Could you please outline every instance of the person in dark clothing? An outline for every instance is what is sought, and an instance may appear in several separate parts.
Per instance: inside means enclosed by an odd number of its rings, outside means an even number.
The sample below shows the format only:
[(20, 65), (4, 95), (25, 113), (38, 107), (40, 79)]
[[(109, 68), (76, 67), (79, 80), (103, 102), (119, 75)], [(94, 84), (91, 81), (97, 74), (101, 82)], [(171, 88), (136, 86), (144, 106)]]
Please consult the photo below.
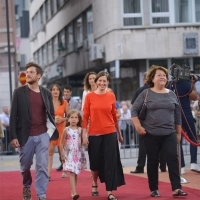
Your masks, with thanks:
[[(144, 169), (146, 161), (146, 155), (147, 157), (146, 150), (144, 143), (144, 140), (142, 135), (139, 135), (139, 150), (138, 155), (137, 166), (135, 170), (134, 171), (130, 171), (130, 173), (144, 173)], [(145, 72), (143, 76), (143, 79), (144, 85), (136, 90), (133, 95), (131, 102), (132, 106), (138, 96), (143, 90), (148, 88), (147, 84), (146, 83), (146, 78), (147, 72)], [(166, 172), (166, 162), (163, 155), (161, 150), (159, 161), (160, 161), (160, 168), (161, 172)]]
[[(196, 100), (198, 95), (197, 90), (195, 85), (196, 81), (192, 79), (191, 81), (189, 80), (173, 81), (169, 82), (168, 86), (167, 87), (175, 92), (176, 96), (178, 97), (179, 103), (182, 109), (181, 108), (182, 120), (182, 128), (187, 134), (190, 140), (194, 142), (195, 144), (197, 141), (197, 136), (195, 126), (195, 121), (193, 117), (190, 105), (190, 100)], [(197, 147), (190, 144), (190, 155), (191, 161), (190, 159), (191, 167), (191, 171), (194, 171), (200, 173), (200, 164), (197, 163)], [(181, 146), (181, 174), (185, 174), (186, 173), (184, 157), (182, 145)], [(181, 142), (182, 144), (182, 139)]]
[[(162, 148), (167, 163), (168, 169), (172, 192), (173, 197), (182, 196), (187, 196), (188, 194), (182, 190), (182, 187), (180, 183), (179, 165), (177, 151), (177, 144), (179, 144), (181, 139), (181, 110), (176, 96), (173, 91), (166, 88), (166, 85), (168, 81), (168, 73), (167, 69), (161, 66), (157, 66), (153, 65), (149, 70), (146, 82), (149, 88), (142, 91), (137, 98), (134, 103), (131, 110), (131, 114), (133, 123), (138, 133), (144, 137), (144, 142), (147, 154), (147, 171), (149, 188), (151, 192), (151, 197), (160, 197), (159, 190), (159, 178), (158, 173), (159, 155)], [(140, 119), (138, 114), (142, 108), (145, 97), (146, 99), (146, 108), (145, 118)]]

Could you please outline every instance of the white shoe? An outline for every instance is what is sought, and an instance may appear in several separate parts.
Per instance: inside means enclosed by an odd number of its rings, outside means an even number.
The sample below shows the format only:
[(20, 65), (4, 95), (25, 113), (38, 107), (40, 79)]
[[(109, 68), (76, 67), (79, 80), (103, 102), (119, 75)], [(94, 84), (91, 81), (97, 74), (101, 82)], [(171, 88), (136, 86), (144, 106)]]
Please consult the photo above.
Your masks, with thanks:
[(191, 171), (199, 172), (200, 174), (200, 164), (192, 163), (191, 164)]
[(186, 173), (186, 171), (185, 167), (182, 167), (181, 170), (181, 175)]

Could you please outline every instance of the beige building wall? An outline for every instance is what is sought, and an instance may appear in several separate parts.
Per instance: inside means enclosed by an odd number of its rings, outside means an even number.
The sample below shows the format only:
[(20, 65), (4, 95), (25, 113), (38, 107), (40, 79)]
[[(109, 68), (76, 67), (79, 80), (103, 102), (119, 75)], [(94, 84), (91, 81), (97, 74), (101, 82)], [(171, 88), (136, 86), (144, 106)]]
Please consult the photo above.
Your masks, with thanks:
[[(8, 46), (7, 39), (6, 16), (6, 8), (5, 1), (1, 1), (0, 4), (0, 114), (3, 106), (10, 106), (10, 89), (9, 76), (8, 57), (7, 44)], [(17, 78), (15, 58), (15, 9), (14, 0), (10, 0), (8, 1), (9, 9), (9, 20), (10, 36), (10, 40), (11, 60), (12, 80), (12, 90), (14, 90), (17, 84)]]

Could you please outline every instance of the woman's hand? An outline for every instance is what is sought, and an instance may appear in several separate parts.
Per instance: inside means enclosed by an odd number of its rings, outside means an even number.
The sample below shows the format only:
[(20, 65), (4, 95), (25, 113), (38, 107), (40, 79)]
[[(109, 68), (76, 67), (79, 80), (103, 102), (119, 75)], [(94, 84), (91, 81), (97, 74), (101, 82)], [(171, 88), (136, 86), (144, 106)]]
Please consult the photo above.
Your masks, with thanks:
[(63, 118), (59, 116), (56, 116), (55, 119), (55, 123), (57, 124), (61, 124), (59, 123), (63, 122)]
[(146, 134), (146, 130), (141, 126), (137, 126), (139, 127), (135, 127), (139, 135), (145, 135)]
[(119, 133), (118, 136), (118, 140), (122, 145), (123, 141), (123, 138), (121, 133)]
[(179, 144), (181, 140), (181, 134), (176, 134), (177, 140), (178, 145)]
[(82, 144), (84, 146), (88, 146), (89, 142), (87, 137), (83, 137)]

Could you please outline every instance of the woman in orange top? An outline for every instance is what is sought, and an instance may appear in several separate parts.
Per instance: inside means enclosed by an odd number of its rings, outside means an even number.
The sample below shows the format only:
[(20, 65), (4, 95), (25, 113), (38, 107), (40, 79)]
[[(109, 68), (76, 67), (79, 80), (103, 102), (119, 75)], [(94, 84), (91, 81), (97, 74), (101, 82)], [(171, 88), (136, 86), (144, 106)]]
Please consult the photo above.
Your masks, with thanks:
[[(117, 200), (113, 194), (112, 195), (112, 190), (116, 190), (120, 186), (125, 184), (121, 161), (119, 151), (116, 130), (118, 133), (118, 138), (121, 143), (123, 140), (120, 130), (118, 126), (118, 121), (116, 115), (116, 102), (115, 95), (112, 93), (107, 91), (107, 87), (110, 80), (109, 73), (102, 71), (97, 74), (95, 81), (97, 85), (97, 90), (89, 93), (86, 96), (85, 102), (83, 110), (83, 145), (88, 145), (88, 150), (90, 163), (90, 167), (93, 178), (92, 191), (92, 196), (98, 196), (98, 192), (97, 187), (98, 187), (97, 180), (99, 176), (100, 182), (105, 182), (107, 193), (108, 191), (108, 199)], [(87, 138), (87, 133), (88, 119), (90, 119), (89, 129), (88, 132), (89, 138)]]
[(49, 145), (48, 152), (49, 150), (48, 165), (49, 180), (51, 176), (51, 171), (53, 162), (53, 158), (55, 146), (58, 146), (58, 150), (60, 155), (60, 151), (59, 147), (64, 129), (65, 128), (67, 112), (68, 112), (68, 105), (67, 101), (63, 99), (62, 95), (62, 91), (59, 85), (57, 84), (53, 84), (50, 89), (50, 90), (52, 93), (53, 102), (55, 115), (55, 121), (57, 129), (59, 133), (59, 137), (58, 140), (51, 141)]

